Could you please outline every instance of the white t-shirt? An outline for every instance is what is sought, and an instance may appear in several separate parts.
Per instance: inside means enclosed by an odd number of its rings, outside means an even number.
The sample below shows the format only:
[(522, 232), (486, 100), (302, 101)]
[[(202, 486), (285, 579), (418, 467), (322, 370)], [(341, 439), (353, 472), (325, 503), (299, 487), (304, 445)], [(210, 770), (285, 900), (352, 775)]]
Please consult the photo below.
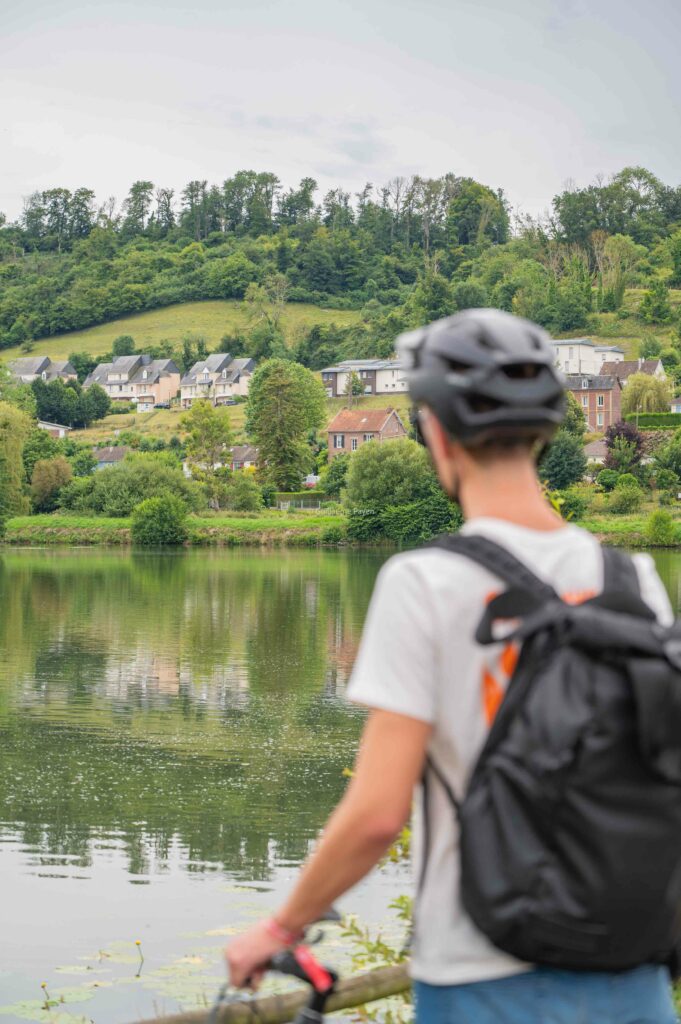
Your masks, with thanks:
[[(354, 702), (403, 714), (434, 725), (429, 749), (456, 795), (461, 797), (513, 668), (515, 650), (501, 642), (484, 648), (474, 641), (474, 634), (488, 597), (506, 588), (497, 578), (465, 557), (436, 549), (422, 549), (394, 556), (380, 569), (347, 695)], [(430, 789), (431, 833), (427, 874), (416, 913), (411, 968), (413, 978), (433, 984), (456, 984), (497, 978), (521, 972), (528, 966), (494, 948), (463, 911), (459, 896), (458, 824), (441, 786), (436, 781)], [(539, 576), (551, 584), (568, 600), (579, 601), (602, 590), (602, 557), (595, 537), (572, 525), (545, 533), (487, 517), (469, 521), (461, 532), (482, 534), (506, 547)], [(634, 557), (643, 598), (663, 624), (674, 620), (667, 594), (649, 555), (639, 554)], [(416, 822), (414, 867), (416, 879), (420, 872), (420, 830)], [(416, 803), (419, 814), (420, 786)]]

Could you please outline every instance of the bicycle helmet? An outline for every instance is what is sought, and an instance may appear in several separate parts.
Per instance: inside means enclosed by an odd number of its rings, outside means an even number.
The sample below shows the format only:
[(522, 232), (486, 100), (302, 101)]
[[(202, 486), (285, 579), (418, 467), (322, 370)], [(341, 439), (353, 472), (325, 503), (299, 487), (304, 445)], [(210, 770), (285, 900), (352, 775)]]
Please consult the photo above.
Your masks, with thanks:
[(555, 353), (548, 334), (542, 328), (527, 320), (496, 309), (470, 309), (397, 337), (396, 346), (414, 403), (427, 405), (452, 437), (465, 446), (474, 446), (496, 440), (525, 437), (549, 441), (561, 423), (565, 409), (564, 382), (555, 365)]

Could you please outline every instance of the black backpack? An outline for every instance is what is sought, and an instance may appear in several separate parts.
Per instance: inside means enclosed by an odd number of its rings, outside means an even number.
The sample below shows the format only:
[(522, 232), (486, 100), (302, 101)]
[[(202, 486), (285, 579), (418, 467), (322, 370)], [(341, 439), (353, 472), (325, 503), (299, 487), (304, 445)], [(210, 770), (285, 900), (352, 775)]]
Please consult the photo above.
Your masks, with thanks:
[(496, 620), (518, 620), (511, 636), (522, 644), (518, 663), (462, 799), (457, 799), (437, 765), (429, 758), (424, 777), (425, 834), (424, 875), (428, 856), (428, 790), (434, 776), (445, 789), (460, 823), (461, 899), (472, 920), (494, 945), (521, 960), (568, 969), (618, 971), (649, 963), (672, 963), (681, 932), (681, 622), (664, 629), (641, 599), (635, 567), (628, 556), (604, 547), (604, 589), (601, 595), (578, 605), (569, 605), (505, 549), (478, 535), (438, 537), (431, 545), (466, 556), (501, 578), (510, 588), (490, 602), (477, 629), (476, 640), (483, 645), (499, 641), (493, 630)]

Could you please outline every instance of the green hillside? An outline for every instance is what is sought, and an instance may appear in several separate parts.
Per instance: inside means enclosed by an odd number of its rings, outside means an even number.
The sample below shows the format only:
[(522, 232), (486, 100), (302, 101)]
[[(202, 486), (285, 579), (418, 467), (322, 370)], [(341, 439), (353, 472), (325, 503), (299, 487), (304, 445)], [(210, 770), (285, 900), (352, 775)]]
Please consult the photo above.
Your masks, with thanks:
[[(125, 317), (86, 329), (36, 340), (30, 355), (47, 355), (55, 359), (65, 358), (72, 352), (87, 352), (95, 355), (109, 351), (115, 337), (127, 334), (132, 335), (139, 350), (167, 339), (178, 345), (184, 336), (203, 337), (209, 350), (214, 350), (225, 333), (249, 327), (243, 303), (237, 300), (216, 300), (180, 304)], [(283, 328), (288, 341), (293, 343), (307, 329), (316, 324), (332, 324), (346, 326), (359, 321), (358, 311), (326, 309), (307, 304), (288, 303), (282, 317)], [(23, 355), (18, 346), (2, 350), (2, 359), (6, 361)]]

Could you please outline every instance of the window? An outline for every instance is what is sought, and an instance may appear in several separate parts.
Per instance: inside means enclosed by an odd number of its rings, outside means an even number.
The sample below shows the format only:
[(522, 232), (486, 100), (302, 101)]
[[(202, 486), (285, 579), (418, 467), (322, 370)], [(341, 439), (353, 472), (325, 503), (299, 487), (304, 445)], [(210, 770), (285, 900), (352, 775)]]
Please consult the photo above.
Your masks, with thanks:
[(365, 433), (363, 436), (363, 441), (366, 442), (371, 440), (375, 437), (373, 433)]
[(143, 378), (145, 381), (148, 377), (148, 371), (145, 369), (143, 372)]
[(226, 379), (227, 374), (227, 370), (225, 369), (223, 369), (222, 374), (222, 378), (225, 379)]
[(583, 390), (584, 389), (588, 389), (589, 385), (589, 381), (586, 379), (582, 379), (581, 385)]
[(334, 437), (334, 449), (340, 449), (344, 448), (344, 435), (340, 434), (336, 434)]
[(603, 418), (604, 420), (603, 413), (598, 412), (597, 417), (597, 426), (603, 426)]
[(358, 444), (358, 439), (356, 438), (352, 438), (351, 441), (351, 450), (353, 451), (357, 450)]
[(574, 349), (573, 347), (569, 347), (568, 353), (568, 357), (571, 361), (574, 357)]
[(588, 408), (588, 396), (584, 395), (583, 397), (582, 395), (582, 405), (584, 409)]
[(602, 408), (603, 406), (604, 408), (604, 395), (600, 394), (597, 397), (597, 406)]

